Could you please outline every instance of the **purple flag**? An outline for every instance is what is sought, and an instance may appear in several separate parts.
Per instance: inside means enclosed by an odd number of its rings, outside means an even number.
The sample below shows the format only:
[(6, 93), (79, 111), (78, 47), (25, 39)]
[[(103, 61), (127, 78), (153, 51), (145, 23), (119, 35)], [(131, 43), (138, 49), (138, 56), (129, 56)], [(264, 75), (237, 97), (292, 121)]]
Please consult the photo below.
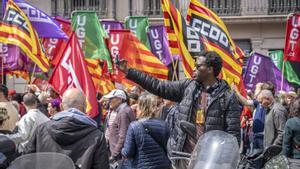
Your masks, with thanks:
[(169, 65), (171, 62), (171, 58), (172, 56), (169, 47), (169, 45), (165, 28), (163, 25), (158, 25), (154, 26), (149, 26), (148, 31), (148, 36), (151, 48), (152, 53), (158, 58), (166, 65)]
[(11, 45), (0, 43), (0, 55), (1, 63), (0, 67), (2, 66), (2, 62), (3, 60), (4, 72), (7, 72), (17, 70), (23, 70), (29, 59), (21, 53), (21, 49), (18, 47), (14, 45)]
[(116, 30), (120, 30), (124, 29), (123, 23), (118, 21), (107, 21), (103, 20), (105, 21), (101, 21), (103, 28), (107, 31), (105, 32), (109, 33), (109, 30), (115, 29)]
[[(61, 29), (55, 20), (54, 20), (48, 15), (44, 12), (33, 6), (27, 3), (23, 0), (13, 0), (28, 17), (33, 26), (36, 30), (40, 38), (41, 37), (46, 38), (50, 38), (67, 39), (68, 38), (64, 32)], [(5, 12), (6, 4), (7, 0), (3, 0), (2, 3), (2, 8), (4, 14)]]
[[(278, 68), (277, 68), (269, 57), (256, 53), (255, 53), (249, 58), (245, 74), (244, 75), (244, 83), (246, 88), (251, 90), (254, 91), (255, 89), (256, 84), (260, 82), (265, 82), (269, 81), (273, 83), (274, 84), (276, 88), (276, 92), (279, 92), (281, 89), (281, 83), (282, 75)], [(287, 91), (289, 90), (289, 86), (288, 82), (284, 79), (283, 86), (282, 90)]]
[[(4, 72), (14, 71), (16, 70), (23, 71), (32, 72), (35, 66), (33, 65), (36, 64), (32, 61), (22, 53), (20, 48), (17, 46), (8, 44), (0, 43), (0, 68), (1, 70), (2, 62), (3, 60)], [(36, 72), (40, 72), (41, 70), (37, 65), (35, 71)]]
[(274, 70), (275, 80), (275, 84), (280, 84), (280, 85), (276, 85), (276, 91), (280, 91), (281, 89), (281, 83), (283, 86), (282, 85), (282, 90), (288, 92), (290, 91), (290, 86), (288, 82), (284, 77), (283, 81), (283, 85), (282, 83), (282, 74), (279, 69), (275, 66), (275, 63), (274, 65)]

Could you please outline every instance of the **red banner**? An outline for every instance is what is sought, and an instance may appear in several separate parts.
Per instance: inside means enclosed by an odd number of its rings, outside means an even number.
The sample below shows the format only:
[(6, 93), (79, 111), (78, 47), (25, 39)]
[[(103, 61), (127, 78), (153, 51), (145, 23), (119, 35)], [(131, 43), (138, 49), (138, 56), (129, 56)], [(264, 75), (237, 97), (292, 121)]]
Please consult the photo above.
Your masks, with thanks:
[(287, 61), (295, 61), (300, 62), (300, 14), (298, 13), (299, 14), (294, 14), (289, 16), (287, 21), (286, 30), (286, 37), (284, 53), (284, 60)]
[[(55, 66), (57, 65), (62, 55), (63, 51), (65, 48), (67, 44), (68, 39), (61, 39), (47, 38), (43, 38), (43, 45), (45, 48), (48, 57), (49, 57), (51, 65)], [(70, 21), (64, 19), (59, 17), (56, 17), (55, 19), (58, 23), (63, 31), (65, 32), (69, 38), (72, 32)]]
[(87, 110), (86, 108), (87, 115), (93, 118), (98, 114), (98, 104), (96, 98), (96, 90), (93, 83), (90, 75), (87, 69), (87, 66), (84, 60), (84, 56), (77, 38), (75, 33), (72, 34), (67, 44), (65, 49), (64, 49), (62, 57), (56, 67), (49, 82), (61, 96), (67, 89), (72, 88), (76, 88), (80, 90), (85, 94), (87, 102)]

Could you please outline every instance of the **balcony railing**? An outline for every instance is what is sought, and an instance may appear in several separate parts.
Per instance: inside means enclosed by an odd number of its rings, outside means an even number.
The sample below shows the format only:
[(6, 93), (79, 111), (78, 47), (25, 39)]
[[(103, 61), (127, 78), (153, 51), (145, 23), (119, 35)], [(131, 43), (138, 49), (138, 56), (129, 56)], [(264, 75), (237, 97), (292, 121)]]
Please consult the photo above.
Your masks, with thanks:
[(295, 12), (299, 12), (300, 10), (300, 0), (269, 0), (269, 8), (268, 13), (272, 15), (273, 14), (287, 14)]
[(201, 0), (205, 5), (214, 11), (220, 16), (229, 16), (250, 15), (284, 15), (295, 12), (299, 12), (300, 10), (300, 0)]
[(143, 5), (144, 7), (143, 14), (147, 16), (154, 17), (159, 17), (163, 16), (160, 14), (162, 14), (161, 9), (161, 4), (160, 0), (144, 0), (144, 5)]
[(204, 0), (205, 5), (211, 9), (215, 12), (220, 16), (236, 16), (241, 15), (241, 0)]
[[(151, 18), (161, 18), (163, 17), (163, 13), (161, 7), (161, 0), (130, 0), (129, 3), (129, 7), (130, 9), (129, 14), (132, 16), (139, 15), (143, 15), (147, 16)], [(172, 2), (178, 10), (179, 8), (179, 1), (185, 1), (183, 0), (172, 0)]]
[(65, 18), (71, 18), (72, 11), (81, 10), (95, 11), (100, 18), (107, 18), (108, 16), (108, 7), (107, 0), (62, 0), (52, 0), (52, 16), (61, 16)]
[(162, 13), (161, 9), (148, 9), (144, 10), (143, 14), (146, 16), (153, 17), (162, 17)]

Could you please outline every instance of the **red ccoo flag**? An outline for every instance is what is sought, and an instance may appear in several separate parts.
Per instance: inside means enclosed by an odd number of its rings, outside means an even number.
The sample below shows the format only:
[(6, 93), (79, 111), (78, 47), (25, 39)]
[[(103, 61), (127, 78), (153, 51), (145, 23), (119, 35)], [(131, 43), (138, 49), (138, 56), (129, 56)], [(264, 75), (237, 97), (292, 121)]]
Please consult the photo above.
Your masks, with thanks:
[(83, 53), (75, 33), (73, 32), (71, 35), (69, 40), (63, 53), (62, 57), (60, 61), (57, 65), (49, 81), (49, 82), (61, 96), (67, 89), (72, 88), (77, 88), (81, 90), (86, 96), (87, 108), (86, 112), (89, 117), (93, 118), (98, 115), (98, 106), (96, 98), (96, 91), (90, 75), (87, 69), (86, 62), (85, 64)]

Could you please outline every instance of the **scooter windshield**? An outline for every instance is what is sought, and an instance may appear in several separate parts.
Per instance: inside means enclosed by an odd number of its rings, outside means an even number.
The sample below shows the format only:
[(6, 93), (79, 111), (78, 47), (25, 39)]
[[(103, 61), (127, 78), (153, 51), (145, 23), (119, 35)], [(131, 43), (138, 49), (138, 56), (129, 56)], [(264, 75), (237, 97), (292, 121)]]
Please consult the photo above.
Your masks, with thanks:
[(24, 155), (19, 157), (14, 161), (11, 164), (8, 168), (9, 169), (75, 169), (75, 167), (73, 161), (67, 156), (63, 154), (57, 153), (50, 153), (46, 152), (48, 153), (36, 153)]
[(237, 140), (235, 137), (229, 134), (222, 131), (216, 131), (210, 131), (206, 133), (200, 137), (194, 150), (192, 154), (190, 165), (189, 164), (189, 169), (234, 169), (237, 167), (239, 159), (239, 148)]

